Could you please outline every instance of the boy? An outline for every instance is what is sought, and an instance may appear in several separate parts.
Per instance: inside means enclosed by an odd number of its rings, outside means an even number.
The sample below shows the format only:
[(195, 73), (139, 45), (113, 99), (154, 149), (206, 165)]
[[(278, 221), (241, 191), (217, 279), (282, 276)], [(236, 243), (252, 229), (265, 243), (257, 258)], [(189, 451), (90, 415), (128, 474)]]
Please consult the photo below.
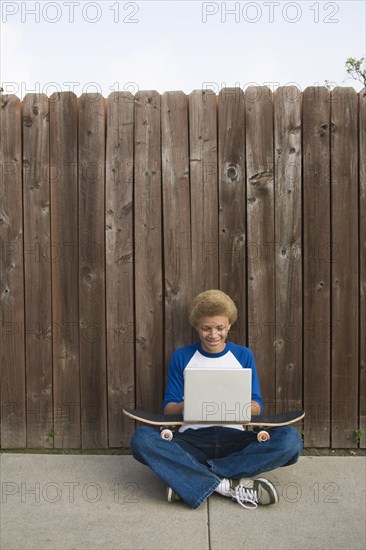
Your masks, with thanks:
[[(131, 441), (131, 452), (136, 459), (151, 468), (168, 486), (167, 495), (168, 501), (183, 499), (191, 508), (196, 508), (215, 491), (232, 499), (244, 507), (253, 508), (278, 502), (278, 496), (274, 485), (268, 480), (261, 477), (255, 478), (259, 473), (296, 463), (302, 449), (302, 441), (296, 429), (290, 426), (272, 428), (270, 440), (265, 444), (259, 443), (254, 432), (245, 429), (239, 425), (226, 426), (190, 425), (181, 426), (171, 442), (161, 439), (159, 430), (148, 426), (141, 427), (136, 430)], [(164, 414), (182, 414), (184, 404), (184, 383), (183, 372), (185, 368), (205, 367), (214, 361), (218, 364), (223, 363), (229, 368), (250, 368), (252, 372), (252, 390), (251, 413), (256, 416), (264, 410), (253, 354), (249, 349), (226, 341), (229, 330), (237, 318), (237, 308), (229, 296), (218, 290), (208, 290), (198, 295), (191, 304), (189, 311), (189, 321), (198, 332), (199, 342), (176, 350), (171, 357), (166, 391), (163, 403)]]

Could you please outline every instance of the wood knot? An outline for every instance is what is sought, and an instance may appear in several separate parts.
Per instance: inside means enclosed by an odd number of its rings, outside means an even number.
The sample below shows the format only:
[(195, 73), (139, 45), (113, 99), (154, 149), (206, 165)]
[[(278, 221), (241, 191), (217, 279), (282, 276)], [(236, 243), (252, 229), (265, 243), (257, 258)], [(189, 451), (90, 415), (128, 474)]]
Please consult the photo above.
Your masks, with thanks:
[(229, 163), (227, 166), (226, 173), (227, 177), (232, 181), (238, 179), (238, 166), (235, 164)]
[(29, 127), (31, 127), (33, 123), (32, 118), (28, 115), (24, 116), (23, 115), (23, 120), (24, 126)]

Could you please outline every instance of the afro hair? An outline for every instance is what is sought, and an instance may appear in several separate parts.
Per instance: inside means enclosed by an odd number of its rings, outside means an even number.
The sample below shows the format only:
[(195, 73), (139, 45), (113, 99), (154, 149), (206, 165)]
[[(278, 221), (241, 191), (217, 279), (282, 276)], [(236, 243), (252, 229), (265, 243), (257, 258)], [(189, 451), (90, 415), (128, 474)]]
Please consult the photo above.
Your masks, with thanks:
[(225, 316), (228, 318), (231, 325), (237, 320), (237, 309), (232, 299), (225, 293), (219, 290), (211, 289), (198, 294), (189, 307), (189, 322), (195, 328), (200, 318), (204, 316)]

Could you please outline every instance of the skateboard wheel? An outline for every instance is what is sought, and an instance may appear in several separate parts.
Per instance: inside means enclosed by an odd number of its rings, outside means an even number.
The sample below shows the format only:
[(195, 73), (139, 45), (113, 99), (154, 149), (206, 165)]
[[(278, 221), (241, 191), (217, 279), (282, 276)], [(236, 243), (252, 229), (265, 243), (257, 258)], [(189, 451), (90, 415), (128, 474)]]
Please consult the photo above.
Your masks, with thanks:
[(259, 432), (257, 436), (257, 440), (261, 443), (263, 443), (267, 442), (270, 438), (270, 436), (268, 432), (264, 430), (263, 430)]
[(170, 441), (172, 440), (173, 436), (173, 432), (169, 429), (164, 429), (163, 431), (162, 429), (160, 436), (163, 440)]

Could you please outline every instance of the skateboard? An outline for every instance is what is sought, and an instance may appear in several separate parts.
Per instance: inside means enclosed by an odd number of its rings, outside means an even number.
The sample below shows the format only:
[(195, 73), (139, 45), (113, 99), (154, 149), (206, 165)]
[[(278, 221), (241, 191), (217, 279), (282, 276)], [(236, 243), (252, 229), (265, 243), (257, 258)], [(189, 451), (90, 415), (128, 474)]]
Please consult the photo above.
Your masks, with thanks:
[[(257, 439), (260, 443), (264, 443), (270, 439), (270, 434), (268, 430), (262, 429), (289, 425), (297, 422), (304, 418), (305, 412), (298, 410), (271, 415), (264, 415), (252, 416), (251, 420), (247, 422), (238, 421), (216, 422), (209, 421), (203, 422), (194, 422), (196, 424), (202, 424), (202, 428), (207, 424), (212, 425), (239, 424), (246, 427), (253, 427), (257, 434)], [(122, 410), (124, 414), (136, 420), (146, 424), (160, 427), (162, 439), (169, 441), (173, 438), (173, 432), (172, 427), (193, 424), (192, 422), (184, 422), (182, 415), (173, 415), (157, 414), (131, 408), (127, 408)]]

